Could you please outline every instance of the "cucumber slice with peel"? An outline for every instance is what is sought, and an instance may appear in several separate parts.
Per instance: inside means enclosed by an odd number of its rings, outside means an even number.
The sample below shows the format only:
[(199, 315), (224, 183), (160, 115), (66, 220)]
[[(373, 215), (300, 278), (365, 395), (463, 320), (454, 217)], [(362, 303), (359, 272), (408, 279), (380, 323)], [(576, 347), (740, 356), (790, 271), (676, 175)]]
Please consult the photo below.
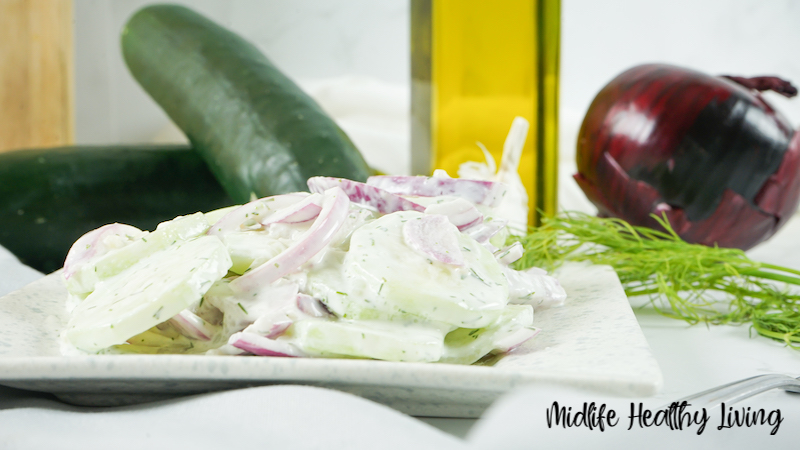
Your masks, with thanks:
[(225, 276), (231, 266), (231, 260), (223, 243), (215, 236), (204, 236), (194, 240), (174, 245), (140, 260), (118, 275), (98, 283), (94, 291), (74, 309), (66, 331), (66, 339), (76, 347), (86, 351), (96, 351), (125, 342), (131, 337), (141, 333), (166, 320), (198, 302), (213, 283)]
[(414, 325), (406, 325), (386, 322), (381, 323), (316, 320), (301, 320), (293, 324), (291, 334), (296, 338), (293, 342), (309, 355), (320, 356), (345, 356), (377, 359), (390, 361), (431, 362), (439, 360), (442, 354), (444, 334), (439, 328)]
[(508, 297), (508, 284), (500, 266), (491, 252), (449, 223), (444, 224), (463, 258), (460, 265), (443, 263), (409, 246), (403, 236), (404, 223), (426, 217), (421, 212), (405, 211), (384, 216), (360, 227), (352, 234), (349, 249), (342, 263), (342, 272), (322, 269), (309, 271), (308, 286), (311, 295), (321, 299), (335, 314), (348, 319), (396, 319), (403, 320), (416, 317), (426, 321), (441, 322), (464, 328), (482, 328), (494, 323), (506, 306)]

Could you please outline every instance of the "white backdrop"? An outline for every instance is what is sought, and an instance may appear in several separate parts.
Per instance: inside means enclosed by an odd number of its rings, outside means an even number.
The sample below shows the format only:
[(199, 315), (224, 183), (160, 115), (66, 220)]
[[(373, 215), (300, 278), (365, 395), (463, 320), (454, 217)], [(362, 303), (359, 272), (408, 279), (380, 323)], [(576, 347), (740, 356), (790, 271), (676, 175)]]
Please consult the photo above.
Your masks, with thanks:
[[(800, 1), (784, 0), (563, 0), (561, 113), (562, 159), (569, 162), (574, 151), (574, 137), (587, 108), (597, 91), (615, 75), (632, 66), (647, 62), (663, 62), (686, 66), (712, 74), (755, 75), (778, 75), (800, 84), (800, 65), (795, 56), (800, 37)], [(392, 113), (406, 114), (409, 77), (409, 0), (179, 0), (250, 39), (287, 74), (313, 90), (316, 97), (331, 92), (318, 82), (348, 75), (360, 78), (333, 85), (343, 87), (346, 95), (320, 100), (324, 108), (334, 108), (349, 100), (349, 118), (333, 114), (348, 123), (344, 127), (361, 147), (390, 145), (378, 136), (361, 136), (372, 125), (353, 117), (352, 88), (368, 84), (373, 101), (364, 108), (376, 108), (394, 102)], [(167, 125), (168, 119), (132, 79), (124, 65), (119, 48), (119, 32), (128, 17), (149, 0), (75, 0), (77, 142), (85, 144), (150, 142)], [(769, 93), (766, 98), (796, 126), (800, 123), (800, 99), (790, 100)], [(407, 127), (399, 125), (387, 129), (397, 150), (407, 151)], [(363, 111), (362, 117), (375, 116), (374, 111)]]

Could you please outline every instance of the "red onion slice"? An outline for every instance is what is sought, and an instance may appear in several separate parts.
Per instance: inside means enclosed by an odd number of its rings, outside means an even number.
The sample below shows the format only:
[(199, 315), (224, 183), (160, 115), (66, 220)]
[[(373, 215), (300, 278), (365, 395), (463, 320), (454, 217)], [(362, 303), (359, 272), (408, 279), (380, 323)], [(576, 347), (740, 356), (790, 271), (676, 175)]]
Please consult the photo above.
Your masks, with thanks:
[(305, 294), (298, 294), (296, 300), (297, 308), (303, 313), (309, 316), (318, 318), (329, 317), (332, 315), (325, 305), (318, 299)]
[(289, 206), (281, 209), (268, 216), (266, 220), (262, 220), (261, 224), (266, 226), (272, 223), (300, 223), (309, 221), (317, 217), (322, 209), (322, 204), (323, 196), (320, 194), (311, 194), (300, 201)]
[(350, 202), (347, 195), (340, 188), (336, 187), (326, 191), (322, 209), (312, 226), (291, 245), (281, 253), (254, 269), (235, 279), (230, 283), (230, 287), (238, 292), (252, 291), (269, 284), (294, 271), (318, 253), (331, 242), (333, 237), (347, 219)]
[(478, 210), (475, 205), (464, 199), (459, 198), (454, 200), (429, 205), (425, 210), (425, 214), (440, 214), (446, 216), (452, 224), (456, 226), (461, 231), (483, 222), (483, 216)]
[(281, 209), (292, 205), (302, 200), (310, 194), (307, 193), (291, 193), (254, 200), (228, 213), (211, 226), (207, 232), (208, 235), (218, 235), (234, 231), (240, 231), (248, 221), (259, 224), (272, 213)]
[(171, 324), (177, 328), (183, 335), (193, 339), (209, 341), (216, 331), (215, 327), (190, 311), (188, 310), (183, 310), (169, 320)]
[(265, 300), (269, 303), (271, 309), (265, 312), (254, 322), (246, 328), (243, 332), (264, 336), (271, 339), (281, 336), (296, 320), (312, 318), (330, 318), (331, 314), (319, 300), (306, 294), (294, 294), (289, 297), (280, 295), (274, 297), (270, 292)]
[(143, 232), (133, 226), (116, 223), (102, 226), (83, 235), (72, 245), (65, 259), (63, 275), (68, 281), (81, 267), (92, 259), (104, 255), (114, 248), (109, 247), (104, 240), (111, 236), (116, 235), (123, 239), (128, 239), (132, 241), (132, 237), (137, 237)]
[(281, 322), (277, 322), (272, 325), (268, 333), (265, 337), (269, 339), (274, 339), (284, 334), (286, 330), (290, 327), (293, 322), (287, 318), (287, 319)]
[(456, 236), (458, 231), (444, 215), (425, 215), (424, 216), (406, 221), (403, 225), (402, 233), (405, 242), (408, 246), (424, 255), (442, 263), (460, 266), (465, 266), (465, 261)]
[(347, 194), (351, 201), (374, 208), (380, 213), (387, 214), (399, 211), (413, 210), (423, 212), (425, 207), (402, 197), (377, 187), (354, 181), (340, 178), (324, 177), (313, 177), (308, 180), (308, 185), (310, 190), (315, 193), (322, 192), (333, 187), (339, 187)]
[(302, 357), (307, 355), (290, 343), (266, 338), (255, 334), (238, 332), (233, 334), (229, 339), (228, 344), (258, 356), (298, 357)]
[(473, 203), (494, 207), (499, 206), (503, 199), (507, 189), (505, 185), (501, 183), (490, 181), (443, 177), (407, 176), (373, 176), (368, 178), (367, 184), (395, 194), (431, 197), (450, 195), (463, 198)]
[(492, 353), (505, 353), (510, 352), (538, 334), (540, 329), (533, 327), (524, 327), (511, 334), (503, 337), (494, 342), (495, 348)]

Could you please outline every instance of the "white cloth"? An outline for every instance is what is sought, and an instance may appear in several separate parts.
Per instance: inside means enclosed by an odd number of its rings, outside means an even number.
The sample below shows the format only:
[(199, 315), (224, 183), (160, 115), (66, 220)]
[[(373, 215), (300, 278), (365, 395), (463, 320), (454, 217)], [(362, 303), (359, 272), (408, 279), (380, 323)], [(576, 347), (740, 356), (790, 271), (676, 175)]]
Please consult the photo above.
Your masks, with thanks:
[[(636, 424), (630, 429), (629, 409), (641, 401), (653, 411), (663, 405), (656, 399), (623, 399), (556, 386), (537, 386), (517, 391), (501, 400), (474, 426), (466, 440), (459, 439), (386, 407), (345, 393), (307, 386), (268, 386), (201, 395), (146, 405), (105, 409), (72, 407), (43, 396), (0, 386), (0, 448), (11, 450), (53, 448), (69, 450), (141, 449), (150, 446), (202, 449), (238, 448), (345, 449), (353, 450), (392, 449), (575, 449), (579, 448), (612, 449), (627, 448), (672, 449), (677, 445), (688, 448), (756, 448), (766, 442), (775, 448), (793, 448), (800, 438), (800, 399), (786, 399), (790, 394), (774, 391), (734, 407), (738, 410), (747, 407), (781, 411), (783, 419), (775, 436), (770, 435), (773, 424), (717, 430), (720, 420), (719, 411), (712, 413), (704, 431), (697, 436), (698, 425), (688, 425), (684, 430), (671, 430), (666, 426), (643, 428)], [(606, 406), (617, 413), (617, 424), (602, 431), (585, 427), (547, 427), (546, 412), (554, 401), (579, 411), (584, 401)]]
[(464, 449), (464, 444), (456, 438), (393, 410), (349, 394), (320, 388), (300, 386), (268, 386), (201, 395), (147, 405), (102, 410), (69, 406), (47, 398), (27, 396), (21, 391), (0, 387), (0, 412), (0, 449), (64, 449), (89, 450), (161, 448), (212, 449), (216, 450), (233, 448), (252, 449)]

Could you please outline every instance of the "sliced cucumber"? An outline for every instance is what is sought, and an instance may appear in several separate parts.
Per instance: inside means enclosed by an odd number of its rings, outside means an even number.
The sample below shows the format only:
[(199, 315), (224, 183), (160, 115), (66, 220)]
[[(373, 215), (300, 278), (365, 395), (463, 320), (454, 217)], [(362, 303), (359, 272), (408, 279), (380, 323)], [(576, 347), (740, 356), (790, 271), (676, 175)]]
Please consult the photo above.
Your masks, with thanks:
[(444, 334), (441, 330), (431, 327), (412, 325), (405, 326), (397, 323), (382, 323), (311, 320), (303, 320), (293, 324), (292, 331), (297, 343), (305, 353), (316, 356), (346, 356), (378, 359), (392, 361), (423, 362), (431, 362), (439, 360), (442, 354)]
[(281, 240), (275, 238), (268, 233), (257, 231), (245, 231), (243, 232), (234, 232), (223, 235), (222, 238), (230, 254), (233, 264), (231, 271), (241, 275), (257, 260), (267, 261), (287, 248), (287, 245)]
[(406, 221), (421, 217), (422, 213), (407, 211), (384, 216), (361, 227), (352, 234), (349, 251), (343, 261), (343, 275), (338, 280), (334, 271), (324, 270), (309, 273), (308, 285), (313, 295), (324, 300), (327, 306), (338, 315), (352, 319), (397, 318), (403, 319), (410, 315), (431, 321), (442, 322), (458, 327), (477, 328), (488, 326), (496, 320), (508, 301), (508, 284), (501, 267), (491, 253), (473, 239), (452, 227), (454, 235), (463, 254), (464, 265), (458, 266), (436, 261), (409, 247), (403, 239), (402, 228)]
[(204, 236), (194, 240), (174, 245), (140, 260), (118, 275), (97, 283), (95, 290), (74, 309), (66, 333), (66, 338), (80, 350), (97, 351), (123, 342), (170, 318), (184, 309), (198, 302), (213, 283), (223, 277), (232, 264), (224, 244), (215, 236)]
[(494, 324), (484, 328), (460, 328), (447, 334), (445, 338), (445, 349), (440, 362), (459, 364), (470, 364), (478, 360), (485, 355), (498, 348), (503, 339), (514, 334), (524, 327), (531, 327), (533, 320), (533, 308), (528, 305), (508, 305)]
[(144, 258), (166, 248), (172, 244), (182, 242), (200, 235), (208, 229), (209, 224), (203, 213), (198, 213), (181, 217), (159, 224), (155, 232), (147, 233), (124, 246), (99, 256), (80, 267), (67, 281), (67, 288), (70, 293), (77, 296), (85, 296), (93, 291), (97, 283), (120, 273)]

